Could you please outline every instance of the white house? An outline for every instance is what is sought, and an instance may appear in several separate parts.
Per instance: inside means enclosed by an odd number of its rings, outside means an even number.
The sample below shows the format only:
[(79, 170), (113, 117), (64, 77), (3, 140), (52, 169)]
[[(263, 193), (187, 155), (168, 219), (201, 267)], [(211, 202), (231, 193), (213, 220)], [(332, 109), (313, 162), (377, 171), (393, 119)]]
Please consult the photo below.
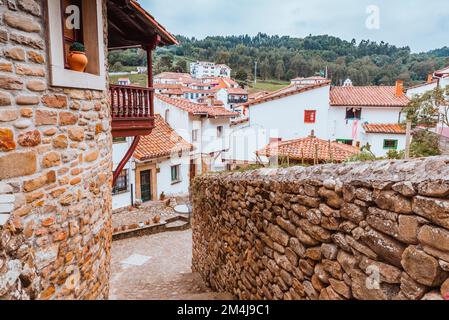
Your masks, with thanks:
[(189, 191), (190, 181), (190, 153), (194, 147), (186, 141), (171, 128), (161, 115), (156, 114), (155, 119), (156, 128), (150, 134), (141, 138), (134, 154), (135, 164), (135, 185), (136, 199), (140, 199), (143, 202), (161, 199), (163, 195), (170, 197), (187, 195)]
[[(112, 204), (113, 210), (125, 207), (131, 206), (135, 197), (135, 193), (131, 191), (135, 189), (135, 172), (132, 167), (132, 161), (128, 161), (128, 162), (124, 168), (121, 172), (116, 184), (113, 189)], [(113, 171), (115, 171), (120, 162), (129, 149), (131, 145), (133, 138), (115, 138), (113, 142)]]
[[(356, 86), (332, 87), (330, 91), (330, 102), (328, 128), (328, 139), (356, 146), (363, 146), (369, 143), (376, 156), (385, 156), (388, 151), (392, 149), (401, 150), (405, 149), (405, 131), (389, 131), (389, 128), (395, 127), (404, 120), (403, 108), (408, 104), (409, 100), (404, 94), (402, 81), (398, 81), (396, 86)], [(379, 124), (384, 130), (379, 132), (365, 131), (363, 125)]]
[(248, 94), (247, 90), (240, 88), (229, 87), (225, 88), (221, 88), (221, 89), (217, 91), (216, 96), (219, 101), (222, 101), (226, 109), (233, 111), (236, 111), (235, 108), (237, 105), (248, 102)]
[[(156, 126), (150, 134), (141, 138), (135, 152), (122, 171), (113, 190), (112, 202), (114, 210), (131, 206), (138, 200), (145, 202), (147, 201), (160, 199), (162, 193), (167, 196), (175, 196), (188, 194), (190, 175), (190, 156), (193, 146), (180, 137), (164, 120), (160, 115), (156, 114), (155, 121)], [(128, 150), (132, 142), (131, 138), (125, 139), (114, 139), (113, 150), (114, 171), (121, 160)]]
[[(389, 133), (389, 128), (398, 126), (403, 119), (402, 110), (410, 100), (404, 95), (402, 82), (398, 82), (396, 86), (338, 87), (330, 87), (330, 81), (310, 85), (292, 85), (241, 105), (248, 120), (242, 119), (234, 122), (231, 137), (232, 144), (230, 150), (226, 155), (227, 161), (238, 163), (252, 163), (259, 160), (254, 152), (263, 148), (270, 142), (278, 140), (282, 141), (303, 138), (309, 136), (311, 132), (319, 139), (334, 141), (360, 147), (369, 143), (377, 156), (383, 156), (391, 149), (402, 150), (405, 144), (405, 132), (398, 130)], [(364, 129), (363, 125), (380, 124), (386, 130), (380, 132)]]
[(175, 99), (160, 95), (156, 95), (155, 102), (155, 112), (161, 114), (165, 120), (184, 140), (193, 145), (194, 149), (190, 156), (190, 161), (192, 176), (196, 174), (211, 171), (223, 171), (226, 167), (226, 163), (224, 162), (223, 153), (229, 149), (229, 140), (230, 122), (232, 118), (238, 116), (238, 114), (227, 110), (223, 107), (209, 106), (205, 104), (196, 104), (184, 99)]
[(155, 75), (153, 79), (154, 84), (186, 84), (190, 82), (194, 82), (195, 81), (191, 76), (191, 75), (186, 73), (166, 72), (162, 72), (162, 73)]
[(190, 72), (191, 76), (195, 78), (214, 77), (219, 77), (230, 78), (232, 70), (231, 68), (224, 64), (216, 64), (212, 62), (197, 61), (190, 64)]
[(244, 118), (234, 122), (232, 128), (230, 140), (232, 141), (231, 147), (226, 156), (227, 161), (238, 164), (245, 163), (254, 163), (258, 161), (255, 152), (263, 148), (269, 143), (278, 139), (289, 140), (308, 136), (313, 129), (316, 136), (323, 139), (327, 139), (328, 133), (327, 123), (328, 119), (330, 81), (305, 87), (303, 86), (292, 85), (241, 105), (238, 107), (244, 109)]
[(306, 78), (302, 77), (298, 77), (291, 80), (291, 84), (294, 85), (305, 86), (323, 83), (328, 81), (328, 79), (324, 77), (318, 76), (311, 76), (313, 77), (308, 77)]

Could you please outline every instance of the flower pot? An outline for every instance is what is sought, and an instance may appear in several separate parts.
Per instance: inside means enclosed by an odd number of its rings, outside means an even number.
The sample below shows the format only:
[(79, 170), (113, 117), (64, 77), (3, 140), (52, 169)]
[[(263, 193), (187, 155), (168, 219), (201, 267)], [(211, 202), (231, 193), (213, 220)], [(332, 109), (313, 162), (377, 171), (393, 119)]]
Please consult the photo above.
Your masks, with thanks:
[(71, 70), (79, 72), (84, 72), (88, 63), (88, 59), (85, 53), (86, 52), (74, 51), (70, 51), (68, 57), (68, 64)]

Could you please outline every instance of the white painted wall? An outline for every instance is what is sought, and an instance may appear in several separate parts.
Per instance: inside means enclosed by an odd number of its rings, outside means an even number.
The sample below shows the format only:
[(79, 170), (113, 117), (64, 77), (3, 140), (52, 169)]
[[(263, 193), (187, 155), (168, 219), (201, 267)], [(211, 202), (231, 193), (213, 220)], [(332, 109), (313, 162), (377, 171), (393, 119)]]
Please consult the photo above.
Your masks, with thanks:
[[(269, 130), (278, 131), (280, 137), (286, 140), (305, 137), (309, 135), (313, 129), (317, 137), (326, 139), (328, 133), (327, 122), (328, 124), (329, 97), (330, 85), (317, 89), (275, 100), (270, 101), (249, 107), (250, 126), (257, 128), (262, 128)], [(312, 124), (304, 123), (304, 110), (316, 110), (316, 122)]]
[(406, 140), (406, 134), (372, 134), (374, 133), (367, 134), (363, 132), (361, 135), (364, 142), (368, 142), (371, 146), (371, 150), (376, 156), (381, 157), (385, 156), (388, 153), (389, 149), (384, 149), (383, 144), (385, 139), (392, 140), (398, 140), (398, 144), (397, 151), (405, 150)]
[[(132, 183), (135, 189), (135, 171), (131, 169), (131, 164), (132, 159), (124, 166), (124, 170), (128, 169), (128, 192), (112, 195), (112, 206), (114, 210), (126, 207), (131, 206), (131, 185)], [(113, 170), (117, 170), (116, 169), (118, 165), (125, 155), (129, 148), (132, 142), (133, 138), (127, 138), (127, 142), (121, 143), (113, 143)], [(135, 194), (134, 197), (135, 200)]]
[[(157, 175), (157, 196), (159, 197), (162, 192), (164, 192), (166, 196), (177, 196), (184, 195), (188, 194), (189, 190), (189, 168), (190, 158), (188, 154), (184, 154), (181, 158), (170, 158), (162, 159), (158, 161), (158, 166), (160, 171)], [(181, 182), (172, 184), (171, 177), (171, 167), (175, 165), (180, 165), (180, 172)]]
[[(376, 123), (391, 124), (398, 123), (403, 120), (403, 114), (401, 114), (401, 108), (379, 107), (376, 108), (372, 107), (362, 107), (361, 119), (358, 122), (357, 139), (354, 141), (360, 141), (363, 146), (363, 138), (361, 134), (363, 130), (362, 125), (365, 123), (375, 124)], [(335, 140), (340, 139), (353, 139), (352, 134), (353, 124), (355, 120), (346, 120), (346, 107), (331, 106), (329, 112), (329, 121), (328, 126), (329, 130), (327, 139)]]

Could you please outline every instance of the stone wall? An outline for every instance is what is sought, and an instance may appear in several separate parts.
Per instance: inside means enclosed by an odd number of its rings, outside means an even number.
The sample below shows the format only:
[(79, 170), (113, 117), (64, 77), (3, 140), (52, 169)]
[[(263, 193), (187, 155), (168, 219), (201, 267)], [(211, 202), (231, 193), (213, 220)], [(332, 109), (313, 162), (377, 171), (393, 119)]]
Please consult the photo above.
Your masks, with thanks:
[(384, 161), (356, 164), (328, 165), (305, 168), (299, 167), (284, 169), (263, 169), (251, 172), (211, 175), (195, 179), (193, 187), (194, 214), (193, 219), (193, 268), (216, 290), (229, 292), (242, 299), (440, 299), (449, 297), (449, 156), (408, 161)]
[(112, 141), (110, 129), (110, 116), (106, 92), (51, 87), (49, 82), (47, 41), (43, 1), (27, 0), (0, 0), (0, 199), (14, 195), (14, 207), (8, 222), (0, 230), (0, 299), (85, 299), (106, 298), (108, 294), (111, 234), (111, 171)]

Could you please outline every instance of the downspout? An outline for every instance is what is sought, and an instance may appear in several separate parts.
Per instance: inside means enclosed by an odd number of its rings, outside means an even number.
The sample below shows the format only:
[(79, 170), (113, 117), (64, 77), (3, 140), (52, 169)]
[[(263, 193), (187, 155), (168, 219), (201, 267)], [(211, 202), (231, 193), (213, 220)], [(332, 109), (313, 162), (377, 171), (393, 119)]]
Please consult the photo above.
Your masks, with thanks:
[(115, 186), (119, 175), (128, 162), (132, 156), (140, 140), (141, 136), (135, 136), (133, 141), (130, 147), (124, 157), (119, 164), (114, 172), (113, 179), (113, 187)]

